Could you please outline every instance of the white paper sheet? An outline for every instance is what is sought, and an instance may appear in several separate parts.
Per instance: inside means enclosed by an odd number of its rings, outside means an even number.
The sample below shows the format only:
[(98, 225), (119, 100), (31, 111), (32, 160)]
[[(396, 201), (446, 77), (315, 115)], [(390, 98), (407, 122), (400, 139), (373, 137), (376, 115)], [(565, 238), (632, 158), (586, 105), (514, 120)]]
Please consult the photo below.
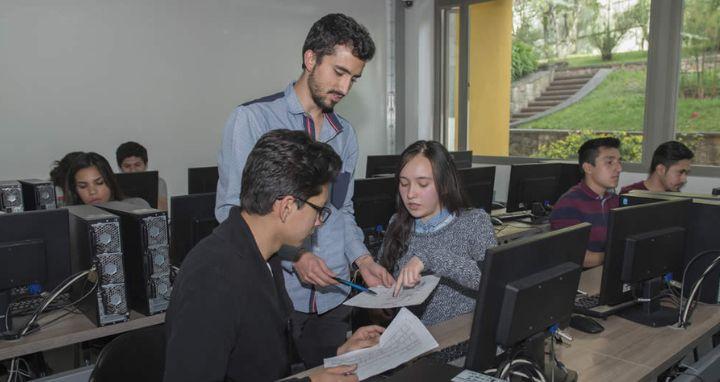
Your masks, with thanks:
[(344, 305), (366, 308), (391, 308), (418, 305), (424, 302), (438, 284), (440, 280), (439, 276), (429, 275), (423, 276), (419, 284), (412, 288), (403, 288), (398, 297), (393, 297), (394, 288), (388, 288), (381, 286), (369, 288), (377, 293), (377, 295), (372, 295), (368, 293), (360, 293), (352, 298), (344, 302)]
[(402, 308), (395, 318), (380, 337), (379, 344), (369, 348), (358, 350), (324, 360), (324, 367), (328, 368), (343, 365), (358, 364), (356, 373), (360, 381), (396, 367), (418, 356), (439, 346), (435, 340), (418, 318), (405, 308)]

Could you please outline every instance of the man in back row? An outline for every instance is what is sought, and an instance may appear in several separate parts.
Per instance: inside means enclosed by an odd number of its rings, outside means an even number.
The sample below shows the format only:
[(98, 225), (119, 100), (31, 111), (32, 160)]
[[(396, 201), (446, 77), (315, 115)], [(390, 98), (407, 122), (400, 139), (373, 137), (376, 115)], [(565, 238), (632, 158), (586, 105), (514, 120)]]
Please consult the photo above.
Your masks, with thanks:
[(621, 189), (621, 194), (625, 194), (632, 190), (647, 190), (657, 192), (667, 192), (665, 191), (678, 192), (686, 184), (691, 165), (694, 154), (688, 147), (681, 143), (676, 141), (669, 141), (662, 144), (654, 151), (650, 168), (649, 176), (646, 180), (631, 184), (626, 186)]
[(295, 308), (292, 317), (293, 337), (301, 358), (307, 367), (319, 365), (342, 344), (350, 327), (348, 320), (350, 308), (341, 304), (347, 297), (350, 288), (338, 283), (333, 277), (350, 278), (350, 265), (357, 266), (368, 286), (384, 285), (389, 287), (395, 282), (388, 272), (373, 260), (363, 242), (363, 234), (355, 221), (352, 201), (353, 191), (353, 177), (359, 150), (356, 134), (349, 122), (337, 115), (332, 108), (349, 93), (353, 84), (361, 75), (366, 62), (373, 57), (375, 50), (374, 42), (365, 28), (350, 17), (340, 14), (331, 14), (323, 17), (311, 27), (302, 49), (302, 73), (297, 81), (288, 85), (284, 91), (239, 106), (232, 114), (225, 127), (218, 159), (219, 175), (215, 212), (218, 222), (224, 222), (233, 206), (240, 205), (242, 171), (249, 152), (259, 137), (270, 130), (283, 129), (304, 131), (311, 139), (329, 144), (342, 159), (342, 168), (332, 187), (328, 207), (332, 212), (328, 221), (313, 234), (298, 248), (283, 247), (279, 254), (284, 260), (283, 265), (286, 288)]

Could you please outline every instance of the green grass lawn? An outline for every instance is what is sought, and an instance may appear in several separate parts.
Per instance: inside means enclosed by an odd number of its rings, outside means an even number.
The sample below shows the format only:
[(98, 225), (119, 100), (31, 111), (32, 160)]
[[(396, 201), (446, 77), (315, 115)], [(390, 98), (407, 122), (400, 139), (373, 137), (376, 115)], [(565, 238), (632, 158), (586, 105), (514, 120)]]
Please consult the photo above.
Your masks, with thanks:
[[(574, 105), (535, 121), (521, 125), (517, 128), (526, 129), (590, 130), (595, 131), (642, 131), (644, 114), (646, 71), (618, 69), (614, 71), (591, 93)], [(720, 98), (703, 100), (693, 99), (680, 99), (678, 103), (678, 130), (684, 132), (720, 132)]]
[(569, 67), (576, 67), (599, 66), (611, 64), (634, 62), (647, 62), (647, 51), (635, 51), (633, 52), (614, 53), (611, 61), (602, 61), (600, 55), (586, 55), (570, 56), (565, 59), (568, 63)]

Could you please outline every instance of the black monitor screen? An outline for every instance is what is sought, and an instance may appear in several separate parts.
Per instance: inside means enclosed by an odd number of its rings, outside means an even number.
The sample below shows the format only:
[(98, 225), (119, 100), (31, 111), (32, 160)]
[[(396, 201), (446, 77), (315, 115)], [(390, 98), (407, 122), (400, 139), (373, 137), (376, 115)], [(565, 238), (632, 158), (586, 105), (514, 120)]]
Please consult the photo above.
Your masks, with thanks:
[[(685, 230), (689, 208), (691, 201), (687, 199), (676, 200), (617, 208), (609, 211), (607, 241), (599, 303), (603, 305), (617, 305), (633, 298), (633, 293), (638, 293), (630, 283), (641, 280), (638, 275), (653, 273), (650, 277), (658, 276), (658, 272), (681, 271), (684, 243), (684, 234), (678, 231)], [(643, 246), (649, 246), (655, 256), (651, 259), (643, 259)], [(632, 258), (625, 259), (628, 251), (632, 251)], [(628, 269), (627, 267), (635, 265), (639, 269)], [(644, 270), (639, 266), (649, 267)], [(635, 255), (641, 256), (634, 260)]]
[(400, 155), (374, 155), (367, 157), (366, 172), (366, 178), (381, 177), (394, 176), (400, 163)]
[(486, 167), (476, 167), (472, 168), (458, 169), (458, 173), (462, 186), (465, 191), (471, 205), (476, 208), (481, 208), (490, 214), (492, 205), (494, 187), (495, 171), (496, 167), (492, 166)]
[(553, 206), (561, 194), (560, 187), (563, 169), (562, 164), (558, 163), (534, 163), (532, 164), (519, 164), (511, 166), (511, 170), (506, 208), (508, 212), (512, 212), (531, 209), (533, 203), (541, 203), (544, 207)]
[(188, 194), (209, 193), (215, 193), (219, 177), (218, 168), (216, 165), (211, 167), (188, 168)]
[(122, 173), (117, 173), (116, 176), (120, 190), (126, 198), (135, 197), (141, 198), (144, 200), (153, 208), (158, 208), (158, 171), (146, 171), (144, 172)]
[(481, 266), (482, 274), (465, 367), (480, 372), (498, 366), (497, 346), (501, 345), (505, 351), (511, 346), (517, 351), (525, 340), (540, 339), (540, 350), (534, 360), (542, 365), (544, 357), (542, 344), (549, 327), (556, 324), (560, 327), (567, 326), (571, 315), (591, 225), (587, 223), (582, 224), (518, 240), (505, 245), (489, 249)]
[(171, 198), (171, 218), (170, 222), (171, 234), (171, 260), (174, 265), (179, 265), (191, 249), (201, 240), (210, 234), (218, 224), (214, 214), (216, 193), (205, 193), (182, 196), (176, 196)]
[(66, 209), (32, 211), (9, 214), (0, 214), (0, 291), (35, 284), (40, 286), (39, 290), (50, 291), (71, 274), (70, 244), (69, 239), (69, 217)]
[(449, 153), (453, 159), (453, 161), (457, 169), (469, 168), (472, 167), (472, 151), (454, 151)]
[(397, 190), (396, 178), (392, 177), (379, 177), (381, 178), (361, 179), (356, 179), (354, 185), (354, 194), (353, 199), (356, 222), (360, 228), (365, 229), (375, 228), (379, 226), (386, 228), (388, 223), (396, 208), (395, 201)]

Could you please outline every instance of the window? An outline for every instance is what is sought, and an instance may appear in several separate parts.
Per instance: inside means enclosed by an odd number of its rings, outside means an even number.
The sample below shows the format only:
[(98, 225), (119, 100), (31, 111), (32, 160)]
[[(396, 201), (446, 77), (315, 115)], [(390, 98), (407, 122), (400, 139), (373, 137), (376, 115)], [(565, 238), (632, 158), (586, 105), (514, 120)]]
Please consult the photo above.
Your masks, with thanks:
[(676, 139), (684, 143), (694, 151), (695, 155), (694, 163), (708, 165), (720, 165), (720, 61), (720, 5), (717, 1), (701, 0), (685, 0), (683, 19), (682, 48), (680, 64), (680, 75), (675, 132)]

